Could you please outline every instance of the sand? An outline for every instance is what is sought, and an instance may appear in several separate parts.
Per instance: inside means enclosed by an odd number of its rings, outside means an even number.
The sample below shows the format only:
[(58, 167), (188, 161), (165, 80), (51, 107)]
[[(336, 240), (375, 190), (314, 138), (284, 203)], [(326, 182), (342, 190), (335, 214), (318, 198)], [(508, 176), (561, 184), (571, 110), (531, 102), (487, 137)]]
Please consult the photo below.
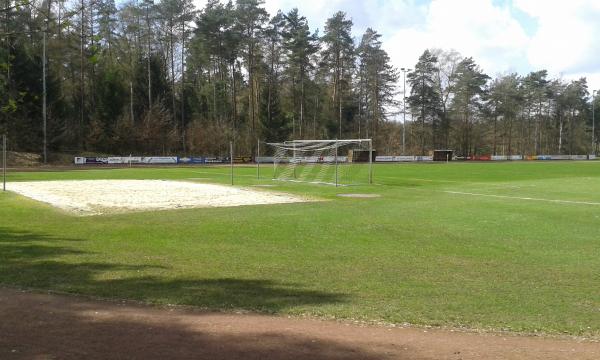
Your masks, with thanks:
[(291, 203), (305, 202), (307, 199), (290, 194), (256, 190), (220, 185), (178, 181), (150, 180), (91, 180), (73, 181), (50, 181), (16, 182), (7, 184), (7, 190), (11, 191), (35, 200), (46, 203), (70, 213), (82, 216), (98, 215), (136, 211), (146, 211), (188, 208), (219, 207), (226, 207)]

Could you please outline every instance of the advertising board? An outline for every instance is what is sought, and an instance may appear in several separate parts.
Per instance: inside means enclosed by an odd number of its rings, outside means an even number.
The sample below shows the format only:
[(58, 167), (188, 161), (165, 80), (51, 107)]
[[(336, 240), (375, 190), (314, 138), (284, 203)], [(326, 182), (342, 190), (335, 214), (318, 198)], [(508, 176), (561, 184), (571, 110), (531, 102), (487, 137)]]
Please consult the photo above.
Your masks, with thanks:
[(168, 156), (163, 157), (143, 157), (142, 159), (142, 163), (149, 164), (177, 164), (177, 157), (175, 156)]

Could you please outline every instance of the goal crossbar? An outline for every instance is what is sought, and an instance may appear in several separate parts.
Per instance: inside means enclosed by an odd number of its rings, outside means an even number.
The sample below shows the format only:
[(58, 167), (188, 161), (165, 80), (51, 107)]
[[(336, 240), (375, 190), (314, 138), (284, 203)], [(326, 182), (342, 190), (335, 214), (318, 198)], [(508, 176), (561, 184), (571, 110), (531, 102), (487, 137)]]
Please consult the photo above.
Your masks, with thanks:
[(351, 143), (370, 142), (373, 140), (369, 139), (344, 139), (334, 140), (328, 139), (322, 140), (324, 139), (320, 140), (291, 140), (285, 141), (281, 143), (266, 143), (269, 145), (274, 145), (290, 143), (309, 143), (328, 142), (347, 143)]

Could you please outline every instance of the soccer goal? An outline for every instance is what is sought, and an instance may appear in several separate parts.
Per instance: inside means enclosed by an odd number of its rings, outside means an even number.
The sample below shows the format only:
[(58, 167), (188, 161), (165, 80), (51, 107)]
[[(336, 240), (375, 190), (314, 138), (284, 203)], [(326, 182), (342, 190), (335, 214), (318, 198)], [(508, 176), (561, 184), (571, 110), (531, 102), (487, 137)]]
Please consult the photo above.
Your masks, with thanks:
[(267, 144), (274, 148), (273, 165), (273, 180), (304, 182), (319, 184), (328, 184), (337, 186), (367, 184), (372, 183), (372, 165), (374, 154), (371, 139), (351, 139), (347, 140), (296, 140)]

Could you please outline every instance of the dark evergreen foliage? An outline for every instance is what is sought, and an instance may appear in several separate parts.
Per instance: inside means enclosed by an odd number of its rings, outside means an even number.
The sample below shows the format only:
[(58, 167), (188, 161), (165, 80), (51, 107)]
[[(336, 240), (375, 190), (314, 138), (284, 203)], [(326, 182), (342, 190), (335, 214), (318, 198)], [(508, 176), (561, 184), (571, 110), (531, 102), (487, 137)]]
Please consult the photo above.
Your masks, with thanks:
[(150, 154), (165, 153), (217, 155), (227, 152), (227, 143), (233, 139), (240, 154), (253, 154), (257, 141), (280, 141), (291, 139), (372, 137), (381, 153), (400, 154), (402, 131), (406, 130), (406, 153), (425, 154), (437, 148), (452, 148), (460, 155), (495, 154), (587, 153), (591, 148), (591, 104), (585, 79), (568, 82), (549, 78), (545, 69), (522, 76), (510, 73), (491, 80), (471, 58), (464, 58), (455, 52), (433, 49), (425, 51), (407, 78), (410, 88), (407, 124), (396, 122), (399, 76), (382, 44), (382, 35), (370, 27), (356, 44), (352, 34), (353, 21), (343, 12), (334, 13), (325, 23), (323, 34), (309, 27), (309, 20), (296, 9), (269, 17), (262, 0), (209, 1), (202, 10), (195, 9), (191, 0), (133, 1), (98, 0), (17, 2), (10, 0), (3, 2), (0, 22), (0, 133), (8, 133), (12, 150), (43, 153), (42, 78), (42, 51), (46, 34), (47, 145), (51, 153), (88, 151), (109, 154)]

